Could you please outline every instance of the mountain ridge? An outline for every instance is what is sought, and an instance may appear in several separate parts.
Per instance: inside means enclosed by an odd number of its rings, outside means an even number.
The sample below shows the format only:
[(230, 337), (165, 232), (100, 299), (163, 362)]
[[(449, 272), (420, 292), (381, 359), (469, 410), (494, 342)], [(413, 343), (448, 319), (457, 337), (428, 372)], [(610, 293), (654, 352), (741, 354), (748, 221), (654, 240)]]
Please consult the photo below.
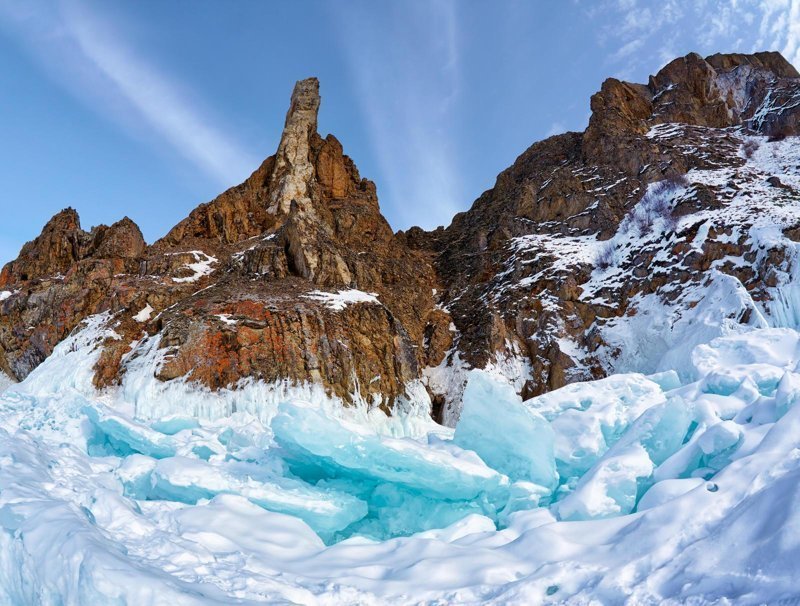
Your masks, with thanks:
[[(196, 208), (163, 237), (148, 247), (130, 219), (84, 232), (75, 211), (59, 212), (0, 274), (0, 369), (21, 380), (87, 317), (107, 311), (118, 339), (107, 340), (94, 373), (98, 389), (121, 384), (127, 362), (157, 342), (160, 381), (190, 380), (212, 389), (228, 388), (244, 380), (322, 384), (333, 397), (378, 405), (389, 411), (412, 392), (426, 387), (435, 419), (455, 424), (465, 369), (493, 366), (526, 398), (574, 381), (604, 376), (617, 368), (608, 326), (637, 313), (636, 301), (677, 283), (682, 289), (706, 279), (715, 262), (753, 252), (748, 238), (719, 242), (724, 225), (708, 225), (699, 253), (687, 243), (701, 229), (684, 218), (731, 207), (731, 199), (715, 184), (682, 181), (691, 171), (744, 170), (746, 141), (796, 136), (800, 117), (800, 74), (777, 53), (690, 55), (667, 63), (645, 86), (608, 79), (591, 99), (592, 117), (585, 132), (560, 134), (533, 144), (464, 213), (458, 213), (448, 227), (430, 231), (414, 228), (394, 234), (380, 212), (375, 185), (360, 174), (335, 137), (318, 135), (319, 82), (314, 78), (297, 82), (278, 149), (246, 180)], [(612, 268), (633, 278), (623, 286), (601, 276), (600, 242), (614, 242), (655, 183), (664, 182), (673, 229), (653, 243), (640, 234), (646, 255), (624, 257)], [(784, 242), (770, 251), (771, 261), (754, 256), (749, 271), (729, 266), (727, 273), (767, 302), (782, 279), (769, 267), (792, 260)], [(651, 279), (665, 242), (669, 243), (668, 276)], [(794, 185), (779, 181), (768, 192), (792, 200)], [(588, 291), (604, 293), (604, 304), (585, 297)], [(574, 245), (573, 257), (565, 264), (561, 248)], [(755, 182), (731, 179), (735, 186), (755, 189)]]

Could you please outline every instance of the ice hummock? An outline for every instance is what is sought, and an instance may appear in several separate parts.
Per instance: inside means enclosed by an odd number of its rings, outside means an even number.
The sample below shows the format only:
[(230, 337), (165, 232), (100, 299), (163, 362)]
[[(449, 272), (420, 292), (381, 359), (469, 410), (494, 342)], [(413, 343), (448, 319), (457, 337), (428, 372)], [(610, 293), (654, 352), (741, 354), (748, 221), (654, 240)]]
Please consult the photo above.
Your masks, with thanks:
[[(235, 392), (212, 395), (179, 383), (165, 390), (151, 384), (156, 357), (136, 359), (119, 390), (97, 394), (89, 381), (101, 340), (114, 337), (104, 317), (92, 318), (24, 382), (6, 386), (0, 404), (0, 603), (366, 603), (409, 603), (708, 602), (736, 596), (743, 601), (769, 602), (793, 596), (800, 561), (797, 480), (800, 470), (800, 334), (793, 329), (756, 328), (698, 344), (679, 364), (696, 379), (666, 371), (656, 375), (624, 374), (571, 386), (523, 402), (497, 374), (469, 372), (461, 420), (454, 432), (430, 422), (423, 395), (407, 401), (394, 419), (360, 404), (349, 410), (306, 389), (271, 391), (257, 384), (241, 387), (243, 407), (223, 414)], [(180, 392), (194, 414), (180, 411)], [(139, 389), (135, 402), (126, 398), (135, 385)]]
[(557, 484), (554, 449), (554, 432), (550, 424), (535, 410), (524, 405), (512, 386), (498, 381), (487, 373), (480, 371), (471, 371), (463, 396), (462, 412), (452, 441), (462, 448), (476, 452), (487, 464), (508, 476), (512, 480), (528, 481), (553, 491)]

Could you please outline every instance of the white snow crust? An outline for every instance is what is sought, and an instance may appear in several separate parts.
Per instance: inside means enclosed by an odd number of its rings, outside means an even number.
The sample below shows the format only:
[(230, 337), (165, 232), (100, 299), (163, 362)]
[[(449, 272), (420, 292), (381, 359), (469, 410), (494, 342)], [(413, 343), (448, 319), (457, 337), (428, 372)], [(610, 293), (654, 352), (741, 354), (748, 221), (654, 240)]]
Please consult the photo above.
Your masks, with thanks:
[(322, 302), (327, 307), (335, 311), (343, 311), (348, 305), (360, 303), (375, 304), (381, 304), (375, 293), (368, 293), (355, 289), (348, 289), (335, 292), (329, 292), (316, 290), (301, 296), (305, 298)]
[(174, 283), (195, 283), (203, 277), (211, 274), (214, 270), (213, 266), (218, 262), (217, 258), (209, 255), (199, 250), (171, 254), (189, 254), (193, 256), (194, 262), (186, 264), (185, 268), (191, 271), (192, 275), (176, 278), (171, 278)]
[[(637, 297), (627, 306), (634, 312), (608, 321), (598, 327), (606, 346), (598, 352), (609, 372), (638, 372), (649, 373), (676, 370), (684, 382), (698, 378), (688, 360), (687, 351), (714, 338), (766, 327), (800, 327), (800, 244), (785, 235), (784, 230), (796, 226), (800, 217), (797, 201), (789, 190), (775, 187), (768, 182), (769, 177), (778, 177), (786, 187), (800, 191), (800, 150), (795, 137), (772, 142), (761, 136), (747, 136), (737, 133), (744, 140), (752, 140), (757, 146), (751, 157), (742, 156), (745, 165), (737, 168), (725, 167), (689, 171), (686, 183), (666, 192), (663, 202), (667, 208), (692, 195), (694, 186), (718, 187), (724, 206), (672, 218), (649, 210), (646, 205), (654, 198), (645, 196), (628, 219), (624, 220), (613, 238), (605, 242), (584, 242), (582, 246), (600, 256), (604, 251), (610, 258), (610, 265), (595, 269), (589, 282), (581, 285), (583, 301), (614, 306), (614, 301), (604, 301), (601, 291), (612, 284), (625, 282), (628, 271), (621, 262), (631, 259), (643, 249), (657, 250), (656, 260), (672, 258), (672, 248), (687, 243), (697, 252), (711, 242), (738, 242), (742, 237), (745, 246), (756, 254), (755, 261), (729, 256), (714, 263), (700, 282), (669, 282), (654, 293)], [(769, 297), (754, 296), (732, 271), (751, 266), (771, 266), (775, 284), (768, 288)], [(681, 124), (662, 124), (652, 128), (648, 137), (665, 140), (681, 135), (688, 127)], [(678, 234), (691, 225), (699, 226), (691, 242), (686, 242)], [(781, 263), (771, 264), (767, 261), (770, 251), (782, 251)], [(580, 352), (566, 350), (579, 364)], [(702, 148), (690, 148), (686, 153), (703, 154)], [(711, 146), (714, 140), (709, 138), (704, 145)], [(710, 233), (713, 225), (718, 233)]]
[(154, 310), (151, 305), (147, 304), (138, 312), (133, 317), (136, 322), (143, 323), (149, 321), (151, 317)]
[(682, 384), (676, 371), (649, 376), (633, 373), (569, 386), (523, 403), (497, 372), (469, 371), (461, 421), (454, 432), (430, 422), (424, 392), (401, 405), (395, 418), (361, 403), (349, 409), (308, 387), (243, 385), (239, 391), (211, 394), (185, 383), (161, 384), (153, 378), (158, 348), (129, 362), (121, 388), (97, 394), (91, 386), (91, 370), (114, 319), (104, 315), (91, 318), (22, 383), (7, 385), (0, 402), (0, 603), (222, 604), (227, 603), (362, 604), (529, 604), (768, 603), (797, 596), (795, 579), (800, 571), (800, 406), (800, 333), (791, 328), (758, 327), (698, 344), (679, 362), (697, 379)]

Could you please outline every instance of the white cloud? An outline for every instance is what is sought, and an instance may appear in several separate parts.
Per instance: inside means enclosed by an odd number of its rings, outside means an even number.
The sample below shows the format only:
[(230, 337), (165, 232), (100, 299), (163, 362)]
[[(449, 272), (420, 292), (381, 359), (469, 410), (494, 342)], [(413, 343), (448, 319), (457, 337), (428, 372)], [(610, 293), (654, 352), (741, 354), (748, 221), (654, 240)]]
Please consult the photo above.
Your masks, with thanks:
[(387, 5), (388, 17), (385, 21), (351, 3), (336, 4), (337, 30), (350, 67), (360, 105), (380, 169), (379, 194), (384, 209), (402, 221), (395, 228), (418, 224), (428, 228), (447, 223), (465, 201), (457, 169), (457, 149), (454, 143), (453, 111), (460, 89), (460, 64), (458, 18), (455, 0), (439, 0), (431, 3), (408, 3)]
[(787, 59), (796, 66), (800, 64), (800, 2), (793, 0), (790, 4), (788, 19), (788, 23), (786, 35), (786, 41), (783, 52)]
[(550, 127), (545, 135), (546, 139), (548, 137), (566, 132), (566, 128), (564, 124), (559, 121), (555, 121), (557, 122), (552, 123)]
[(652, 9), (653, 3), (648, 0), (607, 0), (601, 4), (592, 6), (586, 13), (595, 20), (600, 13), (607, 24), (599, 29), (598, 41), (608, 49), (607, 62), (623, 77), (643, 77), (642, 69), (653, 70), (652, 57), (657, 56), (664, 63), (676, 57), (676, 52), (683, 54), (691, 50), (706, 54), (720, 52), (750, 52), (760, 50), (780, 50), (788, 60), (796, 65), (800, 64), (800, 0), (697, 0), (691, 3), (683, 3), (673, 0), (659, 3), (658, 11)]
[(178, 153), (224, 185), (232, 185), (250, 173), (258, 165), (258, 158), (248, 153), (216, 127), (208, 113), (201, 111), (188, 93), (154, 66), (149, 64), (124, 43), (117, 27), (76, 0), (52, 3), (33, 2), (22, 4), (0, 1), (0, 18), (6, 28), (20, 39), (53, 78), (95, 109), (115, 120), (122, 128), (139, 137), (145, 127)]
[(610, 57), (610, 61), (619, 61), (627, 58), (638, 51), (644, 46), (645, 40), (642, 38), (636, 38), (619, 47)]
[(753, 11), (760, 14), (758, 33), (758, 37), (754, 45), (754, 50), (779, 50), (786, 59), (796, 67), (800, 66), (800, 0), (761, 0), (754, 3)]

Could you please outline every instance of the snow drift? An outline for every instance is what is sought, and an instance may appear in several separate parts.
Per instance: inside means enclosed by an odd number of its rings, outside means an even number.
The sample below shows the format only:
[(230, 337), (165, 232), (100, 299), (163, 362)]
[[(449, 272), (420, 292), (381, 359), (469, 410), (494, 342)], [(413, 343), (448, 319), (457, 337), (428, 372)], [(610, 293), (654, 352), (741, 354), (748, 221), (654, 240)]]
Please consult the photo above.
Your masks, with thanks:
[[(793, 597), (800, 553), (797, 484), (800, 466), (800, 332), (768, 327), (699, 344), (683, 361), (699, 379), (682, 385), (677, 373), (616, 375), (599, 381), (578, 384), (523, 402), (491, 373), (470, 373), (461, 422), (454, 432), (425, 420), (424, 410), (410, 405), (395, 419), (373, 410), (344, 410), (320, 397), (263, 398), (265, 386), (244, 386), (241, 398), (251, 404), (226, 416), (179, 414), (187, 401), (235, 396), (191, 391), (153, 392), (153, 360), (141, 359), (119, 390), (97, 394), (88, 380), (101, 340), (114, 337), (101, 318), (93, 318), (22, 384), (7, 386), (0, 397), (0, 603), (107, 603), (412, 603), (441, 601), (459, 603), (655, 603), (717, 600), (768, 601)], [(125, 400), (135, 384), (139, 400)]]

